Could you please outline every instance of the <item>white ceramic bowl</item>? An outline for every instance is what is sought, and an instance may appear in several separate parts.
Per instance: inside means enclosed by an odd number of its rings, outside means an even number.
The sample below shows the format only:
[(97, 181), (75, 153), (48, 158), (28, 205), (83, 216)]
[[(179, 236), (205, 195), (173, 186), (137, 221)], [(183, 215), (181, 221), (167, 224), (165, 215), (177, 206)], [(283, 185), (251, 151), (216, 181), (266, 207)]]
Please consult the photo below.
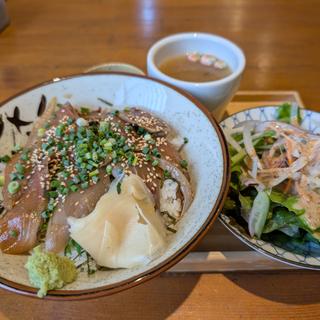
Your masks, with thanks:
[[(239, 86), (241, 78), (245, 65), (245, 57), (242, 51), (237, 45), (226, 39), (216, 35), (204, 33), (182, 33), (169, 36), (162, 39), (155, 43), (149, 50), (147, 58), (147, 67), (148, 75), (165, 81), (187, 91), (200, 100), (217, 119), (220, 120), (226, 106), (231, 100)], [(159, 65), (165, 60), (170, 57), (185, 54), (188, 52), (196, 52), (212, 54), (228, 63), (233, 72), (230, 75), (220, 80), (208, 82), (193, 82), (183, 81), (170, 77), (159, 70)]]
[(85, 73), (102, 72), (123, 72), (141, 75), (145, 75), (145, 74), (142, 70), (135, 66), (130, 64), (119, 62), (109, 62), (111, 63), (106, 63), (92, 66), (84, 71)]
[[(189, 143), (185, 145), (185, 153), (190, 165), (192, 185), (195, 191), (195, 197), (191, 206), (179, 223), (178, 232), (170, 237), (167, 249), (164, 254), (153, 261), (148, 266), (108, 271), (99, 271), (89, 277), (86, 273), (80, 273), (76, 282), (66, 286), (63, 290), (51, 291), (47, 298), (60, 299), (84, 299), (113, 293), (134, 286), (151, 278), (175, 264), (190, 251), (195, 244), (207, 231), (220, 211), (227, 189), (227, 185), (229, 177), (228, 160), (225, 141), (219, 127), (199, 102), (182, 92), (161, 82), (141, 76), (117, 73), (95, 74), (83, 74), (60, 79), (56, 79), (27, 90), (2, 103), (0, 111), (0, 155), (9, 152), (14, 142), (23, 144), (37, 116), (43, 112), (43, 96), (48, 100), (56, 96), (61, 104), (69, 101), (76, 106), (85, 105), (94, 108), (105, 107), (97, 98), (102, 98), (111, 102), (120, 109), (126, 106), (139, 106), (148, 110), (159, 116), (166, 121), (182, 136), (188, 137)], [(0, 259), (0, 286), (25, 294), (34, 295), (36, 290), (30, 286), (24, 266), (27, 256), (17, 256), (1, 254)]]

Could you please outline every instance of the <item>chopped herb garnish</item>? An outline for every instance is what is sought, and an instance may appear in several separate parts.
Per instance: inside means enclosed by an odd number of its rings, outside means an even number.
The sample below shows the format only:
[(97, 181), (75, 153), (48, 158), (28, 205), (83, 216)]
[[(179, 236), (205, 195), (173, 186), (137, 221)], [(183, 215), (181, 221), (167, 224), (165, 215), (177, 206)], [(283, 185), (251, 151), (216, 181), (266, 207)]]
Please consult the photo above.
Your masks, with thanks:
[(17, 238), (18, 236), (18, 231), (16, 230), (10, 230), (9, 233), (10, 236), (14, 238)]
[(152, 166), (156, 167), (154, 166), (158, 166), (159, 162), (159, 160), (155, 159), (154, 161), (153, 159)]
[(21, 146), (18, 144), (16, 144), (13, 149), (14, 152), (18, 152), (22, 150)]
[(109, 164), (106, 168), (106, 173), (109, 175), (113, 174), (112, 173), (112, 166), (110, 165)]
[(173, 233), (176, 233), (177, 231), (177, 230), (172, 228), (169, 226), (165, 227), (167, 228), (167, 230)]
[(171, 174), (168, 170), (164, 170), (163, 175), (165, 176), (163, 177), (169, 179), (172, 178)]
[(8, 163), (10, 161), (11, 157), (9, 155), (5, 155), (5, 156), (0, 157), (0, 162), (4, 163)]
[(67, 120), (67, 122), (70, 126), (73, 122), (73, 119), (69, 117)]
[(85, 107), (81, 107), (80, 109), (80, 113), (85, 115), (89, 115), (90, 113), (90, 109)]
[(0, 187), (4, 186), (4, 182), (5, 182), (4, 176), (0, 176)]
[(187, 137), (184, 137), (183, 140), (184, 140), (184, 144), (187, 144), (189, 141)]
[(107, 105), (112, 107), (113, 105), (113, 104), (106, 100), (98, 97), (97, 99), (102, 102), (106, 104)]
[(157, 148), (155, 148), (152, 150), (152, 154), (157, 157), (160, 158), (161, 156)]
[(77, 186), (73, 185), (70, 187), (70, 188), (72, 192), (74, 192), (78, 191), (79, 188)]
[(88, 182), (84, 182), (81, 184), (81, 188), (83, 189), (87, 189), (89, 187), (89, 183)]
[(38, 137), (43, 137), (45, 135), (46, 131), (46, 129), (44, 128), (39, 128), (37, 133)]
[(149, 147), (144, 147), (142, 150), (143, 155), (144, 154), (148, 154), (149, 152)]
[(137, 133), (140, 135), (145, 135), (147, 132), (144, 128), (140, 127), (138, 127)]
[(47, 219), (50, 217), (50, 213), (47, 211), (43, 211), (41, 214), (42, 218)]
[(117, 190), (117, 193), (120, 194), (121, 192), (121, 182), (118, 182), (116, 186)]
[(187, 169), (188, 165), (188, 164), (187, 160), (181, 160), (180, 162), (180, 166), (185, 169)]
[(14, 194), (19, 191), (20, 187), (20, 186), (19, 182), (15, 181), (11, 181), (8, 185), (7, 190), (8, 188), (8, 192), (11, 194)]
[(23, 174), (24, 174), (25, 170), (24, 166), (20, 165), (22, 164), (18, 162), (15, 166), (16, 169), (18, 173)]

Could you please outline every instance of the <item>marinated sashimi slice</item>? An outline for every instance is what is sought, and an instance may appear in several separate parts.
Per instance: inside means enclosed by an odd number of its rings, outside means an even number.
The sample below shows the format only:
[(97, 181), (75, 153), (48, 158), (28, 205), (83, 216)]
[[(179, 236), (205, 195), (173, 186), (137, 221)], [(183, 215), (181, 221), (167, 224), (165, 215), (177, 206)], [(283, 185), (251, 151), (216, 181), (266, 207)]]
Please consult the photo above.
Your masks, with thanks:
[(130, 108), (129, 110), (119, 113), (119, 117), (125, 121), (131, 124), (139, 126), (152, 133), (161, 133), (162, 135), (166, 135), (168, 134), (170, 130), (168, 126), (165, 122), (145, 111), (137, 108)]
[[(39, 130), (48, 122), (53, 128), (59, 124), (63, 119), (68, 118), (75, 120), (78, 116), (76, 112), (69, 103), (59, 108), (53, 100), (47, 108), (44, 115), (36, 122), (33, 130), (29, 137), (25, 148), (14, 155), (5, 167), (4, 175), (3, 202), (4, 208), (9, 209), (13, 208), (15, 204), (22, 196), (26, 192), (28, 192), (28, 188), (24, 188), (29, 185), (28, 179), (30, 179), (30, 175), (43, 156), (41, 152), (41, 146), (42, 142), (40, 138)], [(12, 180), (12, 174), (19, 174), (19, 167), (17, 168), (18, 165), (24, 174), (20, 173), (23, 177), (19, 179), (20, 189), (14, 194), (8, 192), (8, 186)], [(54, 154), (48, 161), (50, 167), (50, 162), (55, 156)], [(23, 159), (23, 155), (25, 155), (26, 159)]]
[[(24, 179), (19, 180), (20, 187), (18, 191), (14, 193), (9, 193), (8, 186), (12, 179), (12, 174), (18, 174), (16, 167), (20, 162), (21, 152), (14, 155), (6, 166), (4, 172), (4, 184), (2, 193), (3, 195), (3, 207), (8, 210), (12, 209), (17, 201), (21, 198), (28, 188), (28, 180), (24, 178)], [(31, 163), (24, 163), (23, 166), (23, 172), (24, 177), (29, 177), (32, 170), (32, 166)]]
[(0, 220), (0, 248), (4, 253), (15, 254), (19, 254), (26, 253), (34, 247), (37, 243), (37, 235), (42, 222), (41, 213), (47, 208), (47, 200), (45, 196), (44, 184), (43, 181), (48, 172), (47, 167), (45, 164), (39, 166), (39, 170), (36, 170), (32, 176), (28, 185), (28, 192), (24, 192), (19, 200), (12, 209), (5, 213), (5, 214)]
[(45, 242), (46, 250), (57, 253), (62, 252), (65, 248), (69, 238), (69, 235), (67, 219), (69, 217), (82, 218), (89, 214), (94, 208), (97, 202), (100, 198), (108, 189), (110, 182), (109, 176), (102, 174), (102, 170), (101, 170), (99, 182), (88, 187), (89, 188), (80, 192), (74, 192), (68, 195), (64, 202), (59, 203), (49, 222)]

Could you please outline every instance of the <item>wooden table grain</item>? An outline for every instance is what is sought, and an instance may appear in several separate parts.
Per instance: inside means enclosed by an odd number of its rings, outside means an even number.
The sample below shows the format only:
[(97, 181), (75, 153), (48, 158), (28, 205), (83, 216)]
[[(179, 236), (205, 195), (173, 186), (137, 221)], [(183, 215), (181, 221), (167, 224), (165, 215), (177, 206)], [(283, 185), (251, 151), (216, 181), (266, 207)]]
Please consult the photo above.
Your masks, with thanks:
[[(145, 69), (145, 59), (148, 48), (156, 40), (173, 32), (198, 31), (216, 33), (231, 39), (242, 47), (247, 57), (247, 65), (241, 86), (242, 90), (298, 90), (307, 107), (320, 110), (319, 96), (320, 52), (320, 1), (276, 0), (130, 0), (57, 0), (53, 1), (35, 0), (10, 0), (7, 2), (12, 24), (0, 36), (0, 101), (28, 87), (51, 78), (79, 72), (95, 64), (113, 61), (124, 61)], [(278, 272), (190, 274), (164, 275), (131, 290), (111, 296), (89, 301), (73, 302), (42, 301), (21, 296), (0, 290), (0, 319), (220, 319), (320, 319), (320, 282), (318, 273), (307, 271), (278, 271)]]

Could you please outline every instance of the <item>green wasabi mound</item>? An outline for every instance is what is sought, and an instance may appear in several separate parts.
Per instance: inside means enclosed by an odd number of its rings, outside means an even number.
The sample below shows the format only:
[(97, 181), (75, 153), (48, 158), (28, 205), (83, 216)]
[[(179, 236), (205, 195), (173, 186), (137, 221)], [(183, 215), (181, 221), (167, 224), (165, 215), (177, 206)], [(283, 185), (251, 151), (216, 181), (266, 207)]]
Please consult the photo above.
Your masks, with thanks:
[(29, 256), (25, 267), (28, 271), (29, 279), (31, 284), (39, 289), (37, 295), (42, 298), (46, 295), (48, 290), (57, 289), (61, 288), (66, 284), (73, 282), (77, 276), (77, 270), (73, 262), (69, 258), (62, 256), (60, 256), (54, 253), (41, 251), (40, 246), (34, 248), (31, 256)]

